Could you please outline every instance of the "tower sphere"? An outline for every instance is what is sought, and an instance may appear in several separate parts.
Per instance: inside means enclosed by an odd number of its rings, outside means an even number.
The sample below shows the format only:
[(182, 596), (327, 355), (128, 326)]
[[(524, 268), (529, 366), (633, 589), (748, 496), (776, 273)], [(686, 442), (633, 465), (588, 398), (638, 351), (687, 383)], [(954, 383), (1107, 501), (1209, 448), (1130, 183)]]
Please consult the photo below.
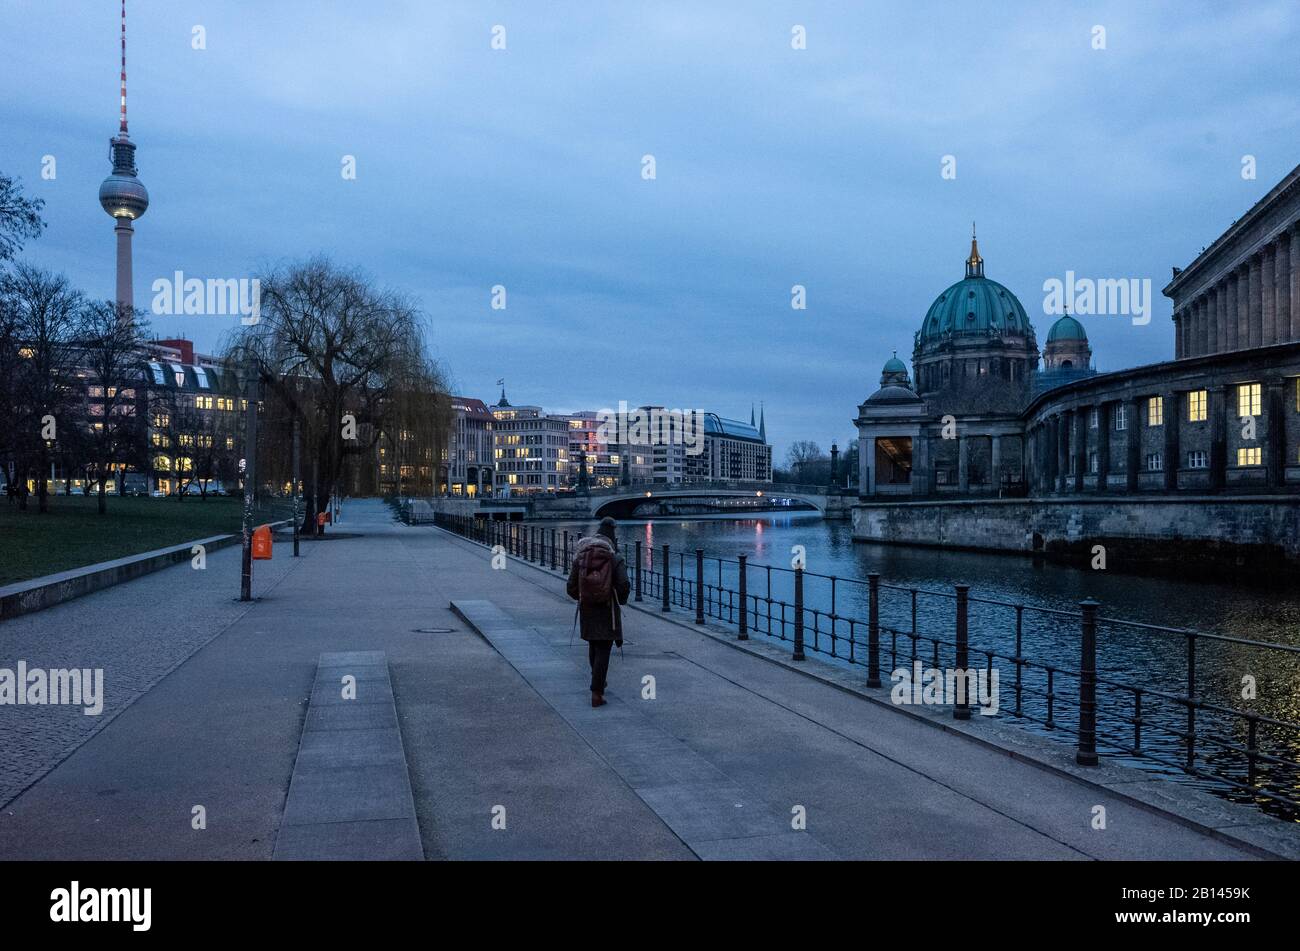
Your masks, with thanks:
[(136, 176), (134, 157), (135, 146), (123, 133), (112, 140), (111, 145), (113, 164), (112, 172), (102, 183), (99, 190), (99, 202), (106, 212), (115, 218), (137, 219), (144, 214), (149, 204), (148, 191)]

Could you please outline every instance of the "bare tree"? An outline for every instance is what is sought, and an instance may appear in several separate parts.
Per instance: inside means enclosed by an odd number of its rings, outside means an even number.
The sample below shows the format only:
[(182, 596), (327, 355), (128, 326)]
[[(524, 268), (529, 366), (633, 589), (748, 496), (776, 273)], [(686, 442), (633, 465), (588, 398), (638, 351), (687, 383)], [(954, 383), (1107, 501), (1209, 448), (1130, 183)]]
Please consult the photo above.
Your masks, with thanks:
[(0, 262), (10, 260), (23, 247), (25, 240), (39, 237), (46, 224), (39, 214), (44, 204), (42, 199), (30, 199), (23, 197), (20, 185), (12, 178), (0, 173)]
[(80, 401), (81, 384), (78, 375), (81, 353), (79, 333), (84, 298), (70, 286), (66, 278), (22, 263), (0, 277), (0, 309), (7, 311), (18, 346), (14, 380), (14, 435), (22, 480), (34, 463), (40, 512), (48, 512), (48, 470), (62, 432), (72, 441), (77, 420), (75, 408)]
[(144, 341), (137, 313), (111, 301), (92, 301), (82, 309), (79, 330), (81, 341), (83, 380), (86, 396), (83, 456), (88, 478), (97, 488), (99, 514), (106, 514), (106, 486), (116, 466), (147, 466), (145, 442), (147, 429), (147, 411), (139, 352)]
[(822, 451), (816, 442), (805, 440), (793, 442), (787, 453), (786, 464), (793, 478), (799, 483), (820, 484), (829, 476), (829, 456)]
[[(262, 274), (260, 320), (237, 331), (227, 345), (227, 361), (233, 366), (252, 365), (263, 390), (270, 432), (280, 432), (296, 418), (302, 430), (305, 489), (304, 529), (314, 532), (316, 515), (336, 491), (348, 460), (372, 459), (379, 439), (388, 432), (411, 437), (420, 430), (412, 411), (412, 393), (440, 394), (441, 381), (427, 362), (419, 314), (411, 303), (395, 293), (377, 288), (359, 274), (319, 257), (288, 267)], [(258, 457), (262, 476), (284, 469), (287, 443), (282, 438), (267, 446), (267, 453)], [(423, 448), (411, 447), (418, 456), (424, 456)], [(430, 466), (437, 454), (430, 446)]]

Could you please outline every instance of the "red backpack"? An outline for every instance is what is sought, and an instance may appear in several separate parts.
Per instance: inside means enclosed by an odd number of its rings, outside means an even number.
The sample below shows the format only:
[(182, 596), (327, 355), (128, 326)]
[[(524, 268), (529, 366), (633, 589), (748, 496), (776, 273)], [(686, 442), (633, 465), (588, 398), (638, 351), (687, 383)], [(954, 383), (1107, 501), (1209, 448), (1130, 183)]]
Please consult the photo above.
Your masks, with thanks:
[(608, 547), (597, 543), (585, 547), (578, 560), (579, 604), (584, 607), (609, 604), (613, 596), (613, 577), (616, 554)]

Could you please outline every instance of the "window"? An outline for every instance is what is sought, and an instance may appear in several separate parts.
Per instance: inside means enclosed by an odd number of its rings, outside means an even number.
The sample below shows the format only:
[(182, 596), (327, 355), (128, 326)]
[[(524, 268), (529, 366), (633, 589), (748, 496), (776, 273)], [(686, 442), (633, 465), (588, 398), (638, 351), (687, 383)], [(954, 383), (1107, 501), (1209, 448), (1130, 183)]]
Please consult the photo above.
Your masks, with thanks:
[(1238, 417), (1257, 416), (1261, 415), (1261, 385), (1256, 383), (1238, 385)]
[(1099, 459), (1097, 453), (1091, 453), (1089, 457), (1089, 472), (1096, 475), (1099, 471)]
[(1099, 427), (1100, 415), (1098, 407), (1093, 407), (1090, 411), (1090, 428), (1095, 429)]
[(1207, 418), (1207, 391), (1203, 390), (1193, 391), (1188, 393), (1188, 420), (1193, 422), (1200, 421), (1205, 421)]
[(1148, 398), (1147, 407), (1147, 423), (1148, 427), (1163, 426), (1163, 397), (1156, 396)]
[(201, 395), (196, 398), (196, 405), (198, 409), (213, 409), (214, 405), (214, 398), (211, 396), (205, 396)]
[(1115, 431), (1121, 431), (1126, 430), (1127, 426), (1126, 411), (1126, 407), (1123, 403), (1116, 405), (1115, 414)]
[(1159, 452), (1146, 455), (1146, 466), (1147, 470), (1152, 472), (1161, 471), (1163, 467), (1162, 462), (1162, 456)]
[(1253, 466), (1262, 464), (1262, 447), (1242, 447), (1237, 450), (1237, 466)]
[(1208, 461), (1206, 452), (1201, 450), (1197, 450), (1188, 452), (1187, 463), (1188, 469), (1203, 469), (1208, 468)]

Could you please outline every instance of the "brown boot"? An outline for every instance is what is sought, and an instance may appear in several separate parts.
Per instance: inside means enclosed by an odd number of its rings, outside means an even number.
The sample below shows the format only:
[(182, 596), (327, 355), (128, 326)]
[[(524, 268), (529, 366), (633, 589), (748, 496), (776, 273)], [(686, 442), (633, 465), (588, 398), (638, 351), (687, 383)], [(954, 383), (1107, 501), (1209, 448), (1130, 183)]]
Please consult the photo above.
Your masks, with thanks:
[(597, 708), (606, 704), (603, 694), (593, 692), (592, 697), (591, 704), (593, 708)]

